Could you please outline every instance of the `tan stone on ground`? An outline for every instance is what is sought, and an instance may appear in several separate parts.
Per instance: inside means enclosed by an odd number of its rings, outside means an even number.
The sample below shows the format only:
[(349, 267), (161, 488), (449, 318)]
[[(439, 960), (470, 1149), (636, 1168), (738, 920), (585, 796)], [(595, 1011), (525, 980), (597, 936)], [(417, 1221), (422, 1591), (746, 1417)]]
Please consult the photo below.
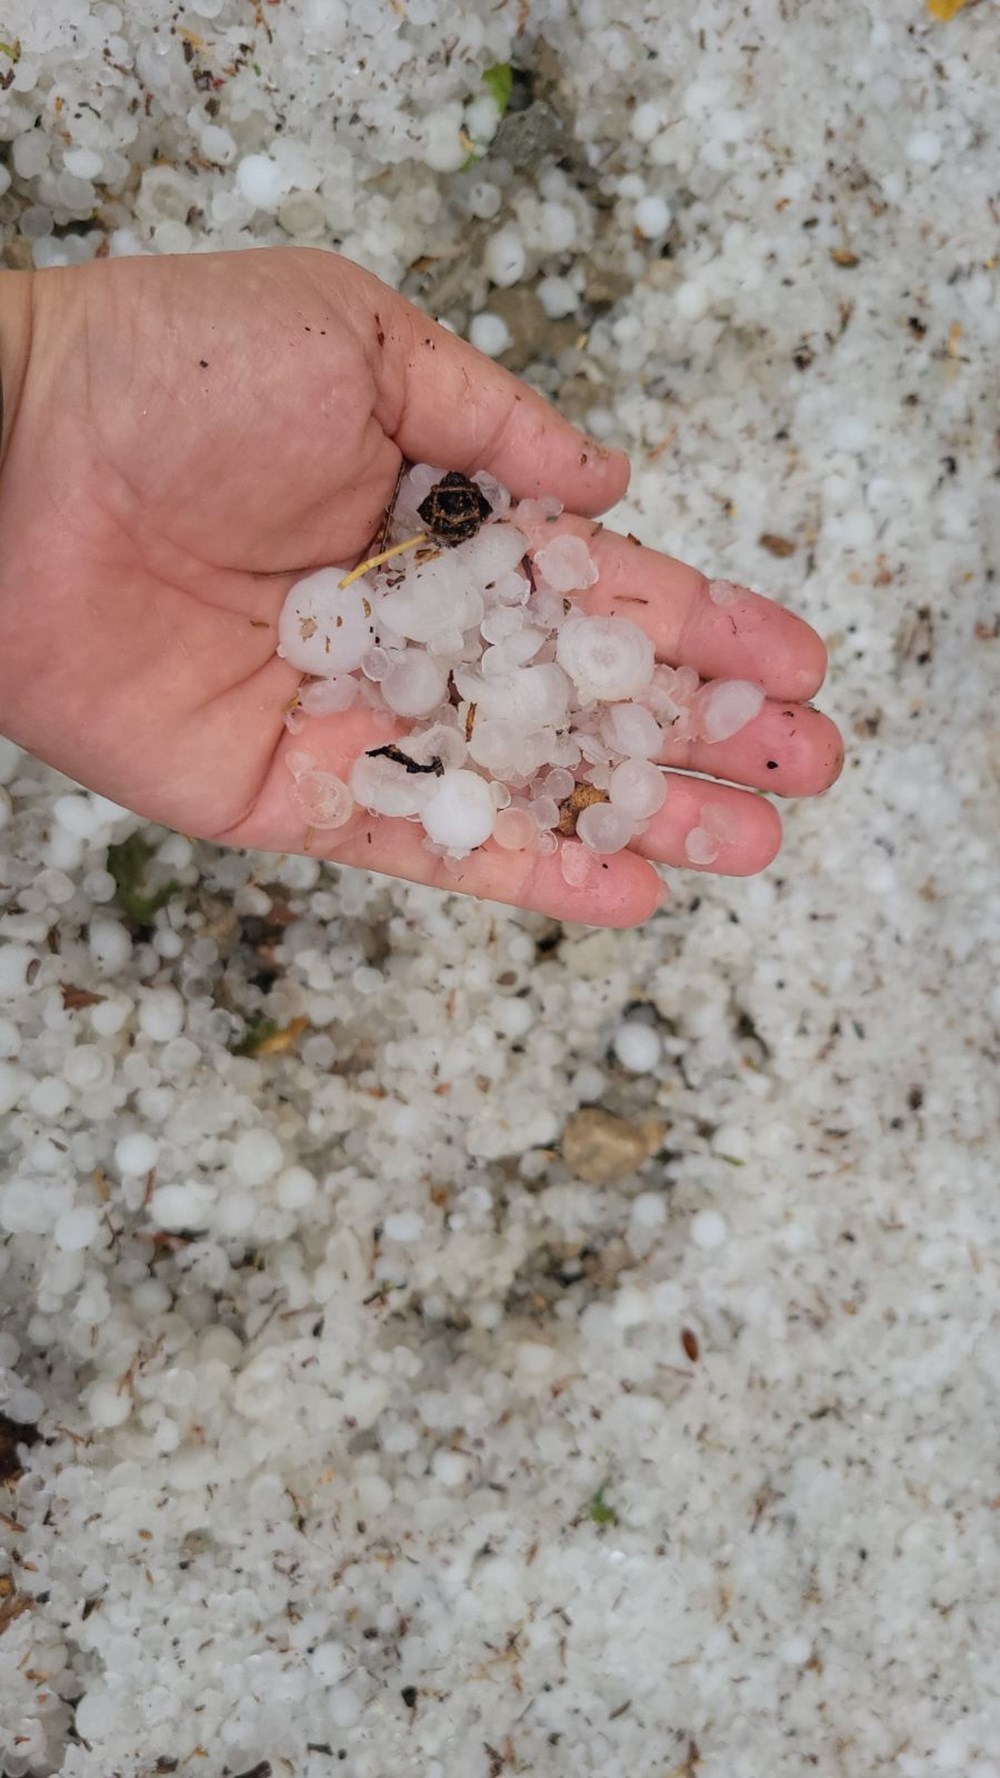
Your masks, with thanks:
[(563, 1132), (561, 1150), (565, 1163), (579, 1179), (592, 1184), (606, 1184), (622, 1178), (638, 1169), (658, 1149), (668, 1126), (658, 1119), (635, 1124), (599, 1107), (584, 1107), (570, 1117)]

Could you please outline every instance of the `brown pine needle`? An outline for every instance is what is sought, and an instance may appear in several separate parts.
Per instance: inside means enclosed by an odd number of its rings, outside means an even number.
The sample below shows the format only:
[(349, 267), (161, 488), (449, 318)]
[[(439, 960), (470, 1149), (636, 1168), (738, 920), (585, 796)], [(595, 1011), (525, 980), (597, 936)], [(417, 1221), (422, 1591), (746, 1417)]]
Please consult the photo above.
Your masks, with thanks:
[(380, 565), (398, 554), (428, 542), (429, 538), (426, 532), (421, 533), (376, 554), (359, 564), (338, 582), (340, 591), (345, 589), (371, 569)]

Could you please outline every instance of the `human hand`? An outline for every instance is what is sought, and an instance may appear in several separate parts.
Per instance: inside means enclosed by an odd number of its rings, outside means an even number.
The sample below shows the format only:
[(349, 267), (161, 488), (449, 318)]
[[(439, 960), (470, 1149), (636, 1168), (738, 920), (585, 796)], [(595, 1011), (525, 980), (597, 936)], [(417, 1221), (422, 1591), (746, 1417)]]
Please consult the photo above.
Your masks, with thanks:
[[(312, 838), (311, 851), (345, 863), (590, 923), (626, 926), (646, 918), (663, 891), (651, 864), (685, 864), (684, 842), (708, 802), (724, 814), (716, 871), (746, 875), (770, 863), (781, 839), (777, 812), (752, 790), (815, 795), (836, 778), (843, 755), (834, 725), (803, 704), (821, 685), (826, 657), (820, 638), (797, 617), (756, 594), (719, 607), (698, 572), (588, 522), (624, 493), (627, 461), (583, 438), (536, 395), (350, 262), (327, 253), (291, 249), (110, 262), (37, 274), (0, 274), (0, 326), (7, 404), (0, 486), (0, 728), (40, 758), (145, 817), (226, 845), (296, 852), (308, 844), (285, 755), (303, 743), (286, 732), (284, 714), (302, 676), (275, 655), (277, 618), (289, 586), (311, 568), (358, 559), (377, 530), (403, 458), (492, 473), (519, 497), (551, 493), (573, 514), (560, 525), (585, 535), (602, 577), (578, 602), (589, 611), (619, 610), (648, 631), (662, 660), (714, 677), (755, 679), (769, 697), (759, 716), (730, 741), (668, 749), (669, 796), (640, 839), (579, 890), (564, 883), (557, 856), (504, 852), (490, 843), (455, 866), (427, 854), (413, 824), (358, 813), (345, 828)], [(393, 732), (373, 711), (354, 709), (310, 722), (308, 745), (320, 768), (346, 778), (354, 757)]]

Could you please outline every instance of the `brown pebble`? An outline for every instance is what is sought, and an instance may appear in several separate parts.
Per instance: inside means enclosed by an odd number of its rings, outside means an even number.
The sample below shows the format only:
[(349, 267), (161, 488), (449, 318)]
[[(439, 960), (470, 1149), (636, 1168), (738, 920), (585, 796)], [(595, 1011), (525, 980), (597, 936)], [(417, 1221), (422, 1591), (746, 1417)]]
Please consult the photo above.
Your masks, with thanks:
[(601, 1185), (621, 1179), (637, 1170), (660, 1146), (668, 1126), (658, 1119), (634, 1124), (600, 1107), (583, 1107), (570, 1117), (563, 1132), (561, 1150), (564, 1161), (574, 1175), (587, 1183)]
[(794, 554), (797, 546), (795, 541), (773, 533), (765, 532), (758, 537), (758, 544), (774, 556), (785, 558)]
[(576, 834), (577, 819), (580, 813), (587, 807), (599, 802), (609, 802), (608, 793), (588, 783), (582, 783), (577, 785), (567, 798), (560, 805), (560, 817), (557, 831), (563, 837), (572, 837)]

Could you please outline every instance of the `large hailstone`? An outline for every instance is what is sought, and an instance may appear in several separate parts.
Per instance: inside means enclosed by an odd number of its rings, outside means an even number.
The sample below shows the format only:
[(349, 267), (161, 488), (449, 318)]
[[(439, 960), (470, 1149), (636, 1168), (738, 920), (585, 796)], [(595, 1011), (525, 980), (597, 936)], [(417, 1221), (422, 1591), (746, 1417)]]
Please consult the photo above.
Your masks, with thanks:
[(628, 619), (610, 616), (581, 616), (568, 619), (559, 632), (556, 645), (556, 661), (572, 679), (582, 697), (611, 702), (638, 697), (650, 683), (655, 663), (653, 644), (643, 631)]
[(369, 588), (363, 578), (342, 589), (339, 582), (351, 571), (335, 565), (318, 571), (297, 582), (288, 592), (278, 623), (278, 654), (300, 671), (323, 677), (356, 671), (373, 642), (374, 628)]
[(435, 786), (423, 808), (421, 818), (430, 841), (462, 856), (482, 844), (492, 835), (497, 815), (497, 810), (487, 781), (475, 773), (460, 769), (446, 770), (435, 782)]

